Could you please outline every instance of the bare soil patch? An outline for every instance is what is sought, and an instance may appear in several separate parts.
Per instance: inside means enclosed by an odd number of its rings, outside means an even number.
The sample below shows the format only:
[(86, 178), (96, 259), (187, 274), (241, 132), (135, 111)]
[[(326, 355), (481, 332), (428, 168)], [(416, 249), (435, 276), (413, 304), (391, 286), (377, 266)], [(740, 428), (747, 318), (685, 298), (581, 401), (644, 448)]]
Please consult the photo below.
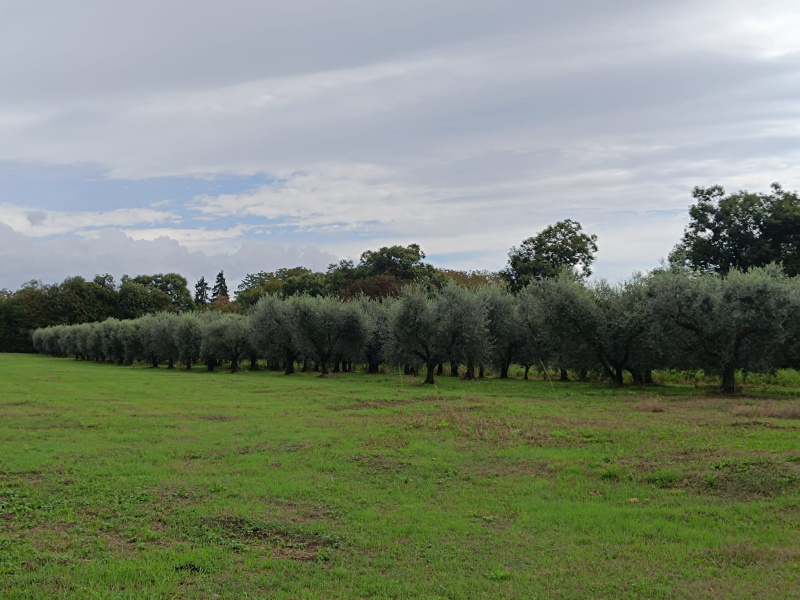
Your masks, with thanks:
[(242, 517), (225, 516), (213, 519), (209, 518), (201, 520), (199, 526), (195, 528), (208, 540), (216, 539), (220, 545), (229, 546), (235, 549), (240, 545), (253, 546), (271, 550), (272, 556), (303, 561), (317, 560), (323, 552), (340, 547), (342, 540), (340, 536), (327, 534), (315, 528), (283, 523), (268, 523)]

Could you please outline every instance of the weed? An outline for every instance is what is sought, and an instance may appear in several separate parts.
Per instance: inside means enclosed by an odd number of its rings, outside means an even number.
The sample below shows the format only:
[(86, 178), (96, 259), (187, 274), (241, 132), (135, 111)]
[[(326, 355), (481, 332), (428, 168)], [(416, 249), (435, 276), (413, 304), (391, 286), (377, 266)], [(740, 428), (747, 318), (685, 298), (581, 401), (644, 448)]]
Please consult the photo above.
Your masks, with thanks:
[(508, 579), (511, 577), (511, 573), (509, 571), (502, 569), (495, 569), (487, 574), (488, 578), (495, 581), (503, 581)]

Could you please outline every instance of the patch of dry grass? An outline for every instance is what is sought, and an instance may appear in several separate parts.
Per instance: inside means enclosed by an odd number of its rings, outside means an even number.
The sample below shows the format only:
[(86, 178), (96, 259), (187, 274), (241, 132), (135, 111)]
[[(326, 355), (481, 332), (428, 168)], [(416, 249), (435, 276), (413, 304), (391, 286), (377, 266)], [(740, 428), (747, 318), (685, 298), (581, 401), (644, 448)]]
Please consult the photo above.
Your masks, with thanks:
[(782, 406), (771, 403), (766, 404), (742, 406), (732, 408), (731, 413), (737, 416), (752, 418), (770, 418), (793, 419), (800, 419), (800, 405), (790, 406)]
[(633, 406), (636, 410), (644, 412), (657, 413), (665, 412), (666, 408), (666, 405), (658, 400), (652, 399), (643, 400), (634, 404)]

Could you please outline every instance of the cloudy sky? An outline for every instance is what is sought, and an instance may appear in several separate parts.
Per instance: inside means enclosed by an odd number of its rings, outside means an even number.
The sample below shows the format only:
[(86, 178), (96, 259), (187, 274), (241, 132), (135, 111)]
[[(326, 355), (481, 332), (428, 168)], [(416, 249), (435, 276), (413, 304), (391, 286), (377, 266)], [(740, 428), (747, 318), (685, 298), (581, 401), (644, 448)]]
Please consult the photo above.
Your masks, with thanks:
[(33, 278), (55, 283), (70, 274), (180, 272), (192, 281), (224, 269), (231, 281), (251, 272), (301, 264), (315, 269), (384, 245), (419, 243), (435, 266), (496, 270), (504, 266), (508, 249), (554, 221), (571, 217), (600, 238), (595, 274), (615, 280), (656, 265), (680, 238), (694, 185), (722, 184), (728, 189), (766, 190), (774, 180), (793, 190), (800, 185), (800, 5), (782, 0), (634, 0), (406, 0), (397, 3), (368, 0), (136, 0), (0, 0), (0, 286), (12, 289)]

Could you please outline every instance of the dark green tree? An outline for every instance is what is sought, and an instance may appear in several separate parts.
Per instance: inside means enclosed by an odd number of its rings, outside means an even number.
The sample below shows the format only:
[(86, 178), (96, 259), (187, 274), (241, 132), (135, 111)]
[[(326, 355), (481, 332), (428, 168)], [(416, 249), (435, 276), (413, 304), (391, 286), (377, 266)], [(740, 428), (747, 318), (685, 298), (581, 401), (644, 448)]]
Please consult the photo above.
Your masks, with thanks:
[(313, 272), (309, 269), (302, 267), (297, 267), (292, 269), (281, 269), (277, 273), (283, 283), (281, 290), (281, 294), (285, 297), (304, 295), (318, 297), (329, 296), (331, 292), (326, 273)]
[(244, 307), (248, 308), (254, 306), (262, 297), (280, 293), (283, 283), (274, 272), (266, 272), (262, 271), (254, 274), (247, 274), (238, 287), (235, 295), (237, 303)]
[(170, 305), (169, 309), (173, 312), (181, 312), (193, 309), (192, 295), (188, 288), (188, 282), (184, 277), (176, 273), (169, 273), (163, 274), (159, 273), (154, 275), (139, 275), (132, 280), (152, 290), (159, 290), (169, 297), (170, 301)]
[(557, 278), (567, 268), (575, 272), (578, 277), (588, 277), (591, 273), (591, 265), (594, 261), (597, 250), (597, 236), (584, 233), (579, 222), (567, 219), (549, 226), (534, 236), (524, 240), (519, 247), (512, 247), (508, 256), (508, 266), (500, 273), (515, 293), (532, 281), (536, 280)]
[(119, 294), (120, 300), (118, 308), (118, 315), (120, 319), (135, 319), (148, 314), (163, 311), (168, 311), (173, 307), (172, 300), (168, 294), (155, 287), (150, 287), (127, 277), (123, 276)]
[(220, 271), (216, 278), (215, 284), (212, 289), (212, 295), (211, 297), (212, 301), (217, 300), (218, 298), (223, 296), (227, 298), (229, 296), (227, 284), (224, 276), (224, 272)]
[(686, 226), (682, 240), (668, 257), (672, 267), (724, 274), (733, 269), (745, 270), (766, 265), (772, 262), (781, 263), (786, 273), (791, 276), (800, 274), (800, 198), (796, 192), (786, 192), (778, 183), (773, 183), (770, 193), (754, 193), (744, 190), (726, 196), (723, 186), (695, 187), (691, 193), (696, 202), (689, 208), (690, 223)]
[(195, 287), (194, 301), (196, 306), (205, 306), (210, 302), (209, 293), (212, 290), (202, 275), (199, 280), (196, 282)]

